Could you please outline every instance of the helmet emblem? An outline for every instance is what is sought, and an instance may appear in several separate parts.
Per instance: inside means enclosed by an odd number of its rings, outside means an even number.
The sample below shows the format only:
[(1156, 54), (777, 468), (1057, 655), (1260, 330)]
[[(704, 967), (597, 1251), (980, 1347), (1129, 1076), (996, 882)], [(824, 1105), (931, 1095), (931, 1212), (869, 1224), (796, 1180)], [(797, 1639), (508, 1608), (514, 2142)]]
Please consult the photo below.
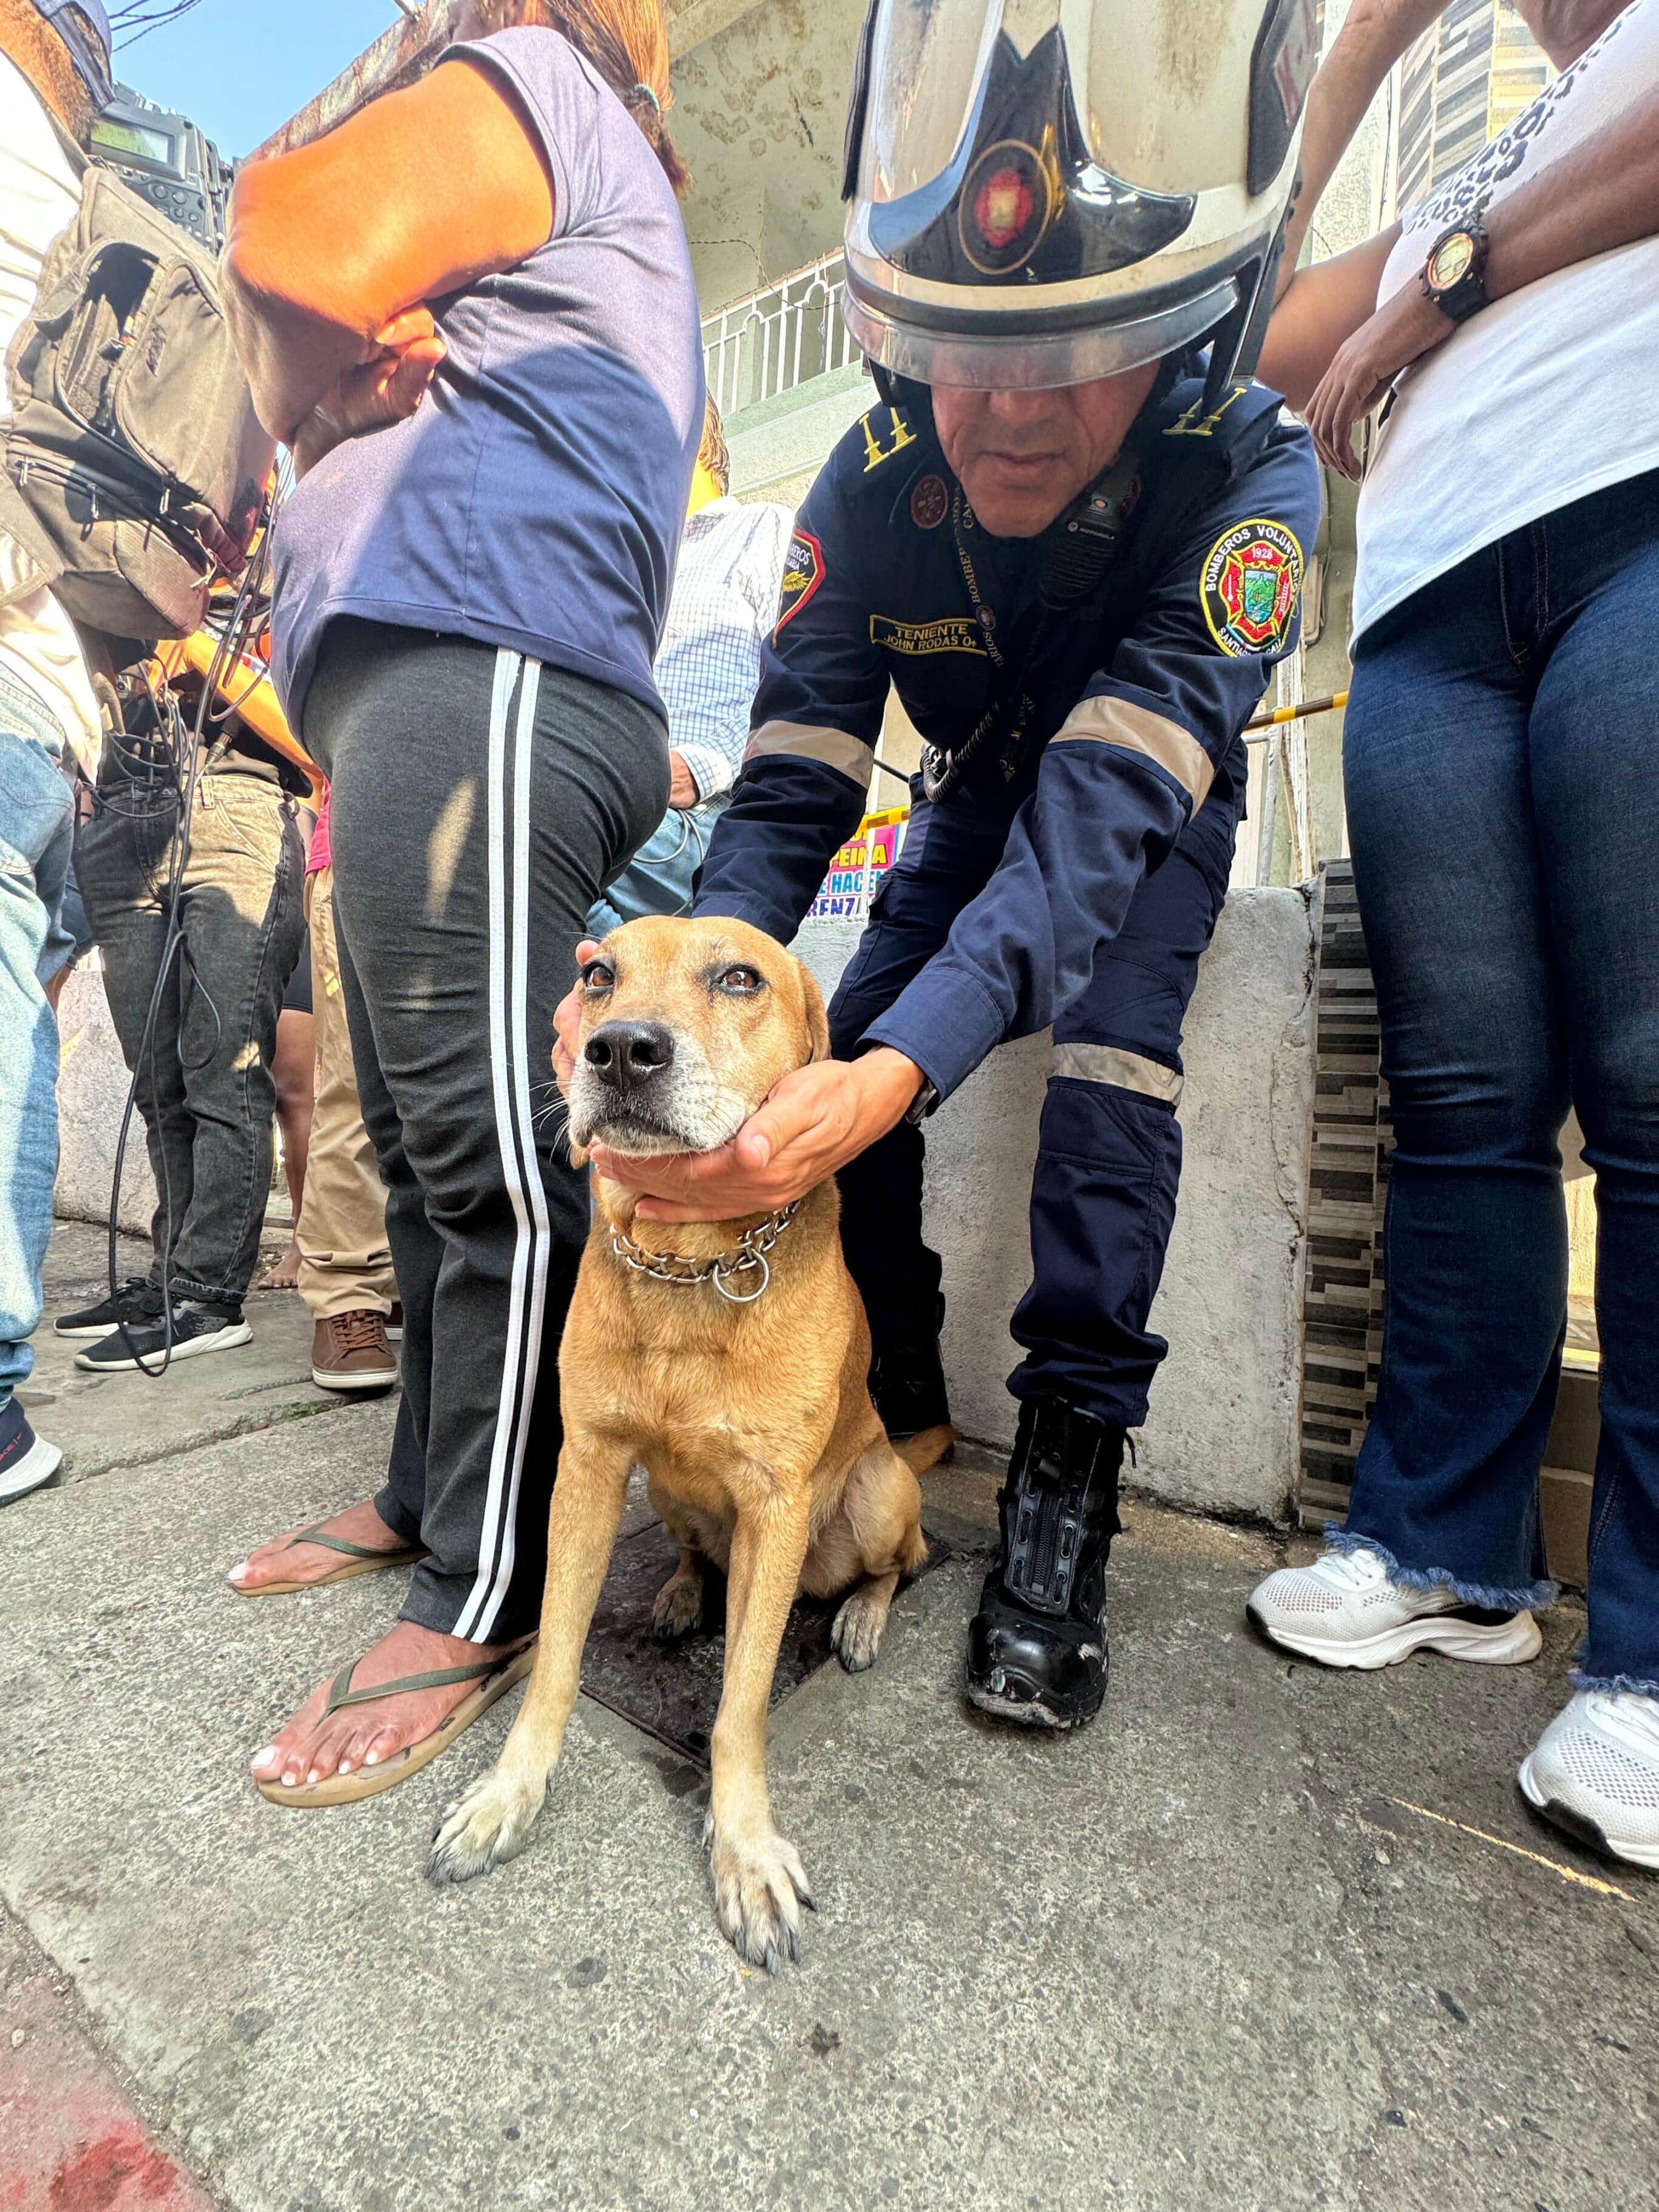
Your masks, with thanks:
[(1004, 250), (1021, 234), (1029, 222), (1034, 203), (1028, 182), (1016, 167), (1007, 163), (995, 170), (981, 185), (975, 201), (975, 219), (981, 234), (994, 249)]
[(1219, 648), (1231, 658), (1265, 654), (1283, 647), (1291, 629), (1302, 582), (1304, 564), (1301, 549), (1294, 535), (1277, 521), (1255, 518), (1237, 525), (1215, 543), (1206, 560), (1200, 576), (1200, 595), (1207, 625)]
[(1054, 204), (1048, 174), (1037, 151), (1021, 140), (1000, 141), (986, 149), (971, 167), (959, 202), (958, 227), (963, 252), (975, 269), (990, 275), (1010, 275), (1028, 262), (1048, 228)]

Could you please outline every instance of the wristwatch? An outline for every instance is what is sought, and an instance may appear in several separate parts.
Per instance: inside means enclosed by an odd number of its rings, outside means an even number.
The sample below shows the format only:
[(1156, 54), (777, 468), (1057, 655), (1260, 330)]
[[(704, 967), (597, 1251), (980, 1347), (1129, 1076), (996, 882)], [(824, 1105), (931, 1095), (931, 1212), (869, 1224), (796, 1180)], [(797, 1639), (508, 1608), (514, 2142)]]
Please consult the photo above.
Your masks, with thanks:
[(917, 1126), (931, 1114), (939, 1103), (939, 1091), (930, 1079), (924, 1079), (921, 1086), (902, 1117), (903, 1125)]
[(1459, 325), (1489, 303), (1485, 278), (1490, 242), (1484, 223), (1478, 216), (1443, 232), (1432, 246), (1419, 276), (1423, 295), (1449, 318)]

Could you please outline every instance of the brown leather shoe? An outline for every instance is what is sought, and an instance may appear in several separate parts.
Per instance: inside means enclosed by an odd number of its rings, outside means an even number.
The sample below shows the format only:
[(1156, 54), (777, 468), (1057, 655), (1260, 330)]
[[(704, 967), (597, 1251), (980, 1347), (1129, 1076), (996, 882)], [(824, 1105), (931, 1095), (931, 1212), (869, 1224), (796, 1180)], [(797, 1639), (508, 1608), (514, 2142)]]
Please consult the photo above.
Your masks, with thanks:
[(312, 1372), (314, 1383), (325, 1389), (349, 1393), (377, 1393), (390, 1390), (398, 1380), (398, 1368), (387, 1339), (384, 1317), (374, 1310), (358, 1310), (316, 1322), (314, 1329)]

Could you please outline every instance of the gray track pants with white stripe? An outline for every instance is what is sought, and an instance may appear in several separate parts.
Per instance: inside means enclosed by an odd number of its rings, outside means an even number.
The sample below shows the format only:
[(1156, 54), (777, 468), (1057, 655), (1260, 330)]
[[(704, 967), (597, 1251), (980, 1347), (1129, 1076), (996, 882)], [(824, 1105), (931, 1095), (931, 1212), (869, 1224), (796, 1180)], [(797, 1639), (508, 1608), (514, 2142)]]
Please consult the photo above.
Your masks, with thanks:
[(550, 1066), (553, 1009), (574, 981), (574, 952), (592, 900), (660, 819), (667, 799), (666, 732), (653, 713), (614, 689), (465, 640), (338, 618), (329, 628), (305, 711), (306, 740), (330, 776), (336, 918), (362, 1108), (388, 1190), (387, 1231), (405, 1315), (402, 1396), (386, 1485), (375, 1502), (388, 1524), (431, 1553), (414, 1574), (404, 1617), (483, 1643), (507, 1639), (535, 1626), (544, 1579), (547, 1508), (560, 1443), (556, 1352), (589, 1218), (586, 1177), (563, 1161)]

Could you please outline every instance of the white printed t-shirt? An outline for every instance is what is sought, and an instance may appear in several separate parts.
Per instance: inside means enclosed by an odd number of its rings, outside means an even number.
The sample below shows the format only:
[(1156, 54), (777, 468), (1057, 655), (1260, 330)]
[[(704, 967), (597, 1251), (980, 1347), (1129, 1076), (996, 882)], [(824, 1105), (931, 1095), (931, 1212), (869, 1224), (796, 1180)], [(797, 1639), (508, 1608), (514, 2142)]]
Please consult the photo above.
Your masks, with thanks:
[[(46, 251), (79, 212), (82, 189), (40, 95), (12, 59), (0, 52), (0, 361), (33, 304)], [(27, 568), (16, 544), (0, 528), (0, 672), (35, 696), (58, 722), (88, 774), (95, 774), (100, 740), (100, 719), (85, 659), (70, 619), (45, 586), (9, 599)], [(0, 376), (0, 425), (9, 420), (12, 410), (8, 382)]]
[[(1480, 310), (1401, 380), (1358, 500), (1353, 637), (1417, 591), (1486, 545), (1544, 514), (1659, 465), (1659, 237), (1649, 237), (1559, 270)], [(1409, 215), (1379, 284), (1378, 306), (1418, 277), (1437, 237), (1534, 179), (1659, 86), (1659, 0), (1632, 0), (1589, 49), (1480, 154)]]

